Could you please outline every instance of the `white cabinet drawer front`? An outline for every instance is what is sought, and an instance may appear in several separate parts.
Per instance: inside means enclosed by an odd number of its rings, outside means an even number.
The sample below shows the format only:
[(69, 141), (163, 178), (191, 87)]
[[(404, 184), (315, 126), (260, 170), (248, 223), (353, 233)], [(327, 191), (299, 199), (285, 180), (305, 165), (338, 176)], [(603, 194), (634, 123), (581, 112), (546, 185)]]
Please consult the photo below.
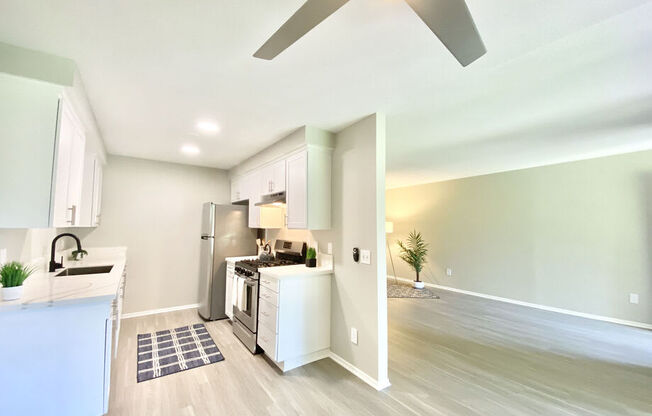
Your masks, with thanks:
[(261, 299), (259, 303), (259, 325), (275, 333), (278, 333), (278, 311), (277, 306), (263, 299)]
[(264, 287), (269, 289), (277, 293), (279, 292), (279, 281), (273, 278), (263, 275), (261, 275), (260, 280), (260, 285)]
[(260, 289), (260, 296), (259, 294), (260, 299), (264, 300), (270, 303), (276, 307), (278, 306), (278, 293), (275, 292), (264, 286), (261, 286)]
[(277, 357), (276, 353), (277, 347), (277, 339), (276, 334), (266, 328), (261, 326), (258, 331), (257, 343), (265, 352), (272, 360), (277, 361)]

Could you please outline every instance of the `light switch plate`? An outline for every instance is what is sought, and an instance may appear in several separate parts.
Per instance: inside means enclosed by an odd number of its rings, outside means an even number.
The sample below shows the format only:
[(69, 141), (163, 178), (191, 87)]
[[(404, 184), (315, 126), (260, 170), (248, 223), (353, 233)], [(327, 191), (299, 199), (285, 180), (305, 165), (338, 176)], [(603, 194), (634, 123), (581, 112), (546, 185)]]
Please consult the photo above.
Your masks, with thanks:
[(446, 275), (448, 276), (452, 276), (452, 270), (451, 268), (447, 268), (446, 271)]
[(370, 250), (361, 250), (360, 253), (360, 262), (364, 264), (371, 264), (371, 255)]
[(0, 248), (0, 265), (2, 265), (6, 263), (7, 261), (7, 250), (6, 248), (2, 248), (1, 250)]
[(329, 242), (327, 246), (327, 254), (332, 255), (333, 247), (331, 242)]
[(358, 331), (356, 328), (352, 327), (351, 330), (351, 341), (352, 343), (357, 345), (358, 343)]
[(634, 304), (638, 304), (639, 302), (639, 295), (635, 293), (630, 293), (629, 298), (630, 303)]

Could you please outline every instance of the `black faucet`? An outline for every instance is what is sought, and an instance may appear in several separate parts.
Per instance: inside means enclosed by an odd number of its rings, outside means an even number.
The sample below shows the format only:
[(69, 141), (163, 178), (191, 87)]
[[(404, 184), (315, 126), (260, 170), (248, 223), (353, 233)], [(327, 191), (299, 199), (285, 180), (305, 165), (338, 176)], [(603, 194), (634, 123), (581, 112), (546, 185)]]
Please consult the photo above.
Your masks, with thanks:
[(49, 272), (53, 272), (58, 269), (63, 267), (63, 258), (61, 263), (57, 263), (54, 259), (56, 246), (56, 242), (61, 238), (66, 236), (74, 238), (76, 242), (77, 248), (76, 252), (82, 253), (82, 255), (86, 253), (83, 249), (82, 251), (81, 243), (78, 237), (73, 234), (69, 233), (63, 233), (58, 235), (53, 239), (51, 249), (51, 255), (49, 265)]

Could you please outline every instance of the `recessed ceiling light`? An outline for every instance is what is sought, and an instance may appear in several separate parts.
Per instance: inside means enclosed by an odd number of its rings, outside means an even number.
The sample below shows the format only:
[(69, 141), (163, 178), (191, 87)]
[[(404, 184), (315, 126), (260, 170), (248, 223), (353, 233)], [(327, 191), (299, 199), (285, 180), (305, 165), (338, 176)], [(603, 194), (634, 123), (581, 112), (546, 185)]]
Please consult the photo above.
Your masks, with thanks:
[(204, 120), (202, 121), (197, 122), (196, 127), (200, 132), (209, 134), (213, 134), (218, 132), (219, 130), (219, 126), (215, 123), (211, 121)]
[(189, 155), (196, 155), (200, 153), (200, 149), (196, 146), (191, 144), (186, 144), (181, 147), (181, 151), (186, 154)]

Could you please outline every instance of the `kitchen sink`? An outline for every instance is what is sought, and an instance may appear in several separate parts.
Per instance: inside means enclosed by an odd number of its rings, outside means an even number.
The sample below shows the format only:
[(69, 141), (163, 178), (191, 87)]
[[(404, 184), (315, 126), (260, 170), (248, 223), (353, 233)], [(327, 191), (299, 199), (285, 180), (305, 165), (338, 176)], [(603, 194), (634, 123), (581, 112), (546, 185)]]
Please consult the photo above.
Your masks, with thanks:
[(105, 266), (81, 267), (74, 267), (68, 268), (62, 271), (54, 276), (68, 276), (81, 275), (100, 274), (104, 274), (109, 273), (112, 269), (114, 265), (109, 265)]

